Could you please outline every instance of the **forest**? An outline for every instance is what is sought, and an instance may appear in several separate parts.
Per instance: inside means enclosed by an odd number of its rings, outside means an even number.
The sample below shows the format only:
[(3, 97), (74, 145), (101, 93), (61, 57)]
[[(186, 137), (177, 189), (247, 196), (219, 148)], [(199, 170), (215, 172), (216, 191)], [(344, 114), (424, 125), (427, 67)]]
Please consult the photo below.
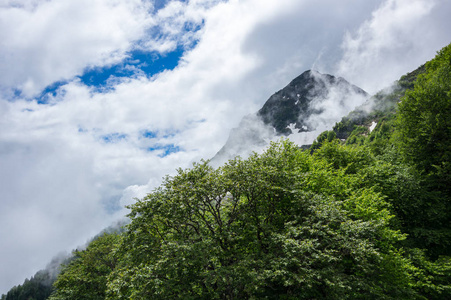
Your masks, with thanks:
[[(398, 80), (398, 87), (389, 92), (383, 91), (373, 97), (374, 110), (368, 114), (357, 110), (346, 117), (331, 130), (321, 134), (309, 149), (301, 149), (287, 139), (274, 143), (261, 154), (254, 154), (245, 159), (238, 157), (215, 169), (206, 161), (195, 163), (190, 169), (178, 169), (176, 175), (166, 177), (161, 186), (129, 207), (130, 222), (122, 233), (106, 233), (94, 239), (84, 251), (74, 251), (74, 257), (65, 264), (48, 294), (41, 297), (26, 296), (25, 283), (6, 295), (2, 299), (228, 299), (451, 299), (451, 44), (438, 52), (436, 58)], [(370, 131), (367, 125), (377, 121), (376, 127)]]

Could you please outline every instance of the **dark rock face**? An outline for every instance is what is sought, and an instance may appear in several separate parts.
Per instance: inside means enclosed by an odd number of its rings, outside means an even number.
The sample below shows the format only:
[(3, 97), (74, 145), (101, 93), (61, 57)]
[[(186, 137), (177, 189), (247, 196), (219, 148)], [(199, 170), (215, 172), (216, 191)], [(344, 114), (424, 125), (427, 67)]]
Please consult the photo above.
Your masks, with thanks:
[(337, 105), (343, 104), (349, 94), (359, 94), (367, 98), (367, 93), (363, 90), (349, 83), (342, 78), (338, 78), (331, 75), (318, 73), (310, 70), (303, 73), (292, 81), (287, 86), (270, 97), (261, 109), (257, 113), (261, 118), (265, 124), (271, 125), (279, 135), (289, 135), (294, 132), (289, 128), (290, 124), (295, 124), (294, 128), (298, 129), (298, 132), (309, 131), (314, 130), (308, 120), (311, 115), (320, 114), (324, 111), (311, 103), (315, 100), (317, 102), (328, 97), (332, 88), (339, 89), (341, 93), (341, 97), (339, 97)]
[[(245, 157), (253, 151), (257, 152), (265, 148), (271, 140), (275, 140), (282, 136), (288, 137), (300, 146), (313, 142), (314, 138), (322, 131), (332, 129), (333, 125), (358, 105), (362, 104), (368, 96), (366, 92), (341, 78), (308, 70), (290, 82), (287, 86), (271, 96), (257, 113), (244, 117), (237, 128), (232, 130), (225, 145), (215, 156), (212, 160), (212, 165), (219, 165), (229, 159), (239, 155)], [(306, 133), (306, 137), (300, 137), (301, 133)]]

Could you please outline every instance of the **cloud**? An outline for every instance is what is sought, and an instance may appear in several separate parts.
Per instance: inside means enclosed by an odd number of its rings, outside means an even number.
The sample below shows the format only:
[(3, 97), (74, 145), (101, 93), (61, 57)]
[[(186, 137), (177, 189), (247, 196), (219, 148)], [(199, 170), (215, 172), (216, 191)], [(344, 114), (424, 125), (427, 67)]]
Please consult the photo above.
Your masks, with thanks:
[[(341, 60), (341, 75), (353, 84), (356, 79), (367, 85), (374, 78), (365, 68), (375, 67), (374, 72), (379, 72), (378, 65), (369, 64), (359, 49), (381, 49), (363, 38), (364, 33), (392, 31), (380, 28), (384, 23), (393, 24), (397, 8), (383, 9), (391, 2), (350, 0), (340, 1), (245, 0), (215, 1), (211, 0), (167, 1), (84, 0), (48, 1), (0, 1), (0, 166), (0, 241), (0, 293), (19, 283), (49, 262), (53, 255), (83, 243), (112, 221), (125, 214), (123, 205), (133, 202), (133, 197), (141, 197), (161, 183), (162, 177), (203, 158), (211, 158), (225, 144), (231, 128), (236, 127), (243, 116), (257, 111), (269, 96), (314, 64), (323, 73), (332, 72)], [(132, 51), (153, 51), (164, 56), (177, 48), (182, 48), (180, 62), (175, 68), (152, 75), (136, 72), (131, 76), (108, 81), (106, 88), (85, 85), (79, 78), (87, 70), (123, 63)], [(432, 57), (442, 44), (448, 43), (450, 35), (445, 31), (448, 18), (444, 12), (448, 5), (445, 1), (436, 1), (434, 5), (415, 17), (437, 32), (422, 39), (410, 39), (410, 61), (401, 59), (398, 69), (398, 52), (407, 48), (387, 45), (391, 51), (375, 52), (385, 56), (387, 69), (404, 73), (416, 67), (415, 54)], [(37, 96), (47, 85), (61, 81), (43, 104)], [(358, 78), (358, 65), (352, 65), (353, 57), (362, 61), (362, 75)], [(415, 31), (418, 27), (415, 22), (407, 22), (407, 27)], [(396, 80), (399, 74), (392, 74), (383, 80)], [(352, 41), (365, 47), (351, 48)], [(384, 17), (387, 22), (373, 22)], [(388, 69), (388, 62), (396, 64)], [(346, 30), (349, 36), (342, 40)]]
[(53, 82), (72, 78), (75, 75), (81, 74), (84, 69), (93, 66), (101, 66), (116, 63), (123, 59), (133, 42), (141, 37), (151, 22), (148, 12), (151, 7), (149, 3), (138, 0), (127, 1), (121, 0), (115, 1), (97, 0), (99, 1), (81, 0), (77, 1), (27, 1), (18, 6), (18, 1), (12, 1), (0, 7), (0, 39), (2, 43), (0, 50), (0, 55), (3, 59), (2, 65), (4, 68), (0, 75), (1, 89), (13, 87), (22, 91), (25, 96), (33, 96), (42, 89)]
[(183, 2), (179, 1), (171, 1), (154, 15), (154, 26), (149, 29), (147, 36), (142, 39), (140, 43), (140, 49), (153, 50), (163, 53), (173, 50), (178, 46), (189, 48), (200, 38), (199, 30), (203, 24), (203, 19), (208, 9), (215, 5), (219, 1), (203, 0)]
[[(312, 95), (318, 95), (312, 101), (309, 108), (315, 112), (308, 116), (307, 120), (303, 120), (307, 125), (310, 131), (304, 132), (298, 132), (298, 130), (293, 130), (293, 134), (288, 138), (299, 145), (310, 145), (317, 138), (319, 134), (327, 130), (331, 130), (335, 124), (357, 107), (361, 105), (367, 100), (368, 96), (364, 91), (357, 89), (342, 78), (338, 78), (333, 83), (327, 80), (317, 72), (311, 72), (311, 75), (318, 84), (316, 88), (311, 91)], [(325, 95), (323, 90), (316, 90), (323, 87), (328, 91)]]
[[(189, 2), (171, 1), (166, 5), (144, 0), (124, 0), (110, 1), (106, 0), (54, 1), (37, 1), (8, 1), (0, 6), (0, 38), (2, 45), (0, 52), (2, 71), (0, 75), (0, 89), (4, 94), (12, 89), (21, 92), (24, 97), (33, 97), (45, 87), (56, 81), (65, 81), (83, 73), (86, 69), (113, 65), (122, 61), (133, 50), (155, 51), (165, 53), (179, 46), (190, 48), (198, 38), (197, 31), (201, 28), (205, 11), (217, 1), (206, 0)], [(159, 10), (155, 7), (164, 5)]]
[(436, 52), (450, 42), (450, 35), (446, 32), (451, 26), (451, 20), (444, 17), (445, 12), (451, 10), (451, 2), (439, 0), (434, 1), (424, 0), (388, 0), (383, 2), (361, 26), (355, 32), (347, 31), (342, 44), (344, 55), (337, 68), (337, 74), (344, 76), (353, 83), (373, 93), (391, 84), (393, 80), (421, 65), (426, 61), (432, 59)]

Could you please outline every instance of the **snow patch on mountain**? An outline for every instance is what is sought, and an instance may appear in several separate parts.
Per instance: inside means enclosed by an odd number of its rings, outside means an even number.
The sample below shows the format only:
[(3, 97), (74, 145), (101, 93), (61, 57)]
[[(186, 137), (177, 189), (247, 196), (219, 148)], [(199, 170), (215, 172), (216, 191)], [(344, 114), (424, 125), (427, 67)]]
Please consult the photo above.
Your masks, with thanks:
[(373, 121), (372, 122), (372, 123), (369, 128), (369, 132), (371, 133), (375, 128), (377, 126), (377, 122)]

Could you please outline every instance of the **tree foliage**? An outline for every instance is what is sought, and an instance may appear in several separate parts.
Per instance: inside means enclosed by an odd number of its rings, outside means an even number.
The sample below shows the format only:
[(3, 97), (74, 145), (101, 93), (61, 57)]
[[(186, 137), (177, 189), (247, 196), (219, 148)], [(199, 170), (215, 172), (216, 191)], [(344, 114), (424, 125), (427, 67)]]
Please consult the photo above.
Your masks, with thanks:
[(409, 299), (414, 296), (410, 290), (406, 264), (393, 245), (403, 236), (388, 227), (391, 216), (382, 197), (370, 189), (356, 189), (356, 179), (337, 171), (324, 161), (298, 149), (290, 142), (279, 144), (274, 144), (261, 156), (255, 155), (247, 160), (234, 159), (216, 171), (204, 163), (194, 165), (192, 169), (179, 171), (177, 175), (166, 179), (161, 187), (131, 207), (131, 222), (122, 245), (123, 256), (126, 260), (123, 267), (117, 268), (111, 275), (107, 294), (109, 299), (143, 299), (147, 297), (154, 299), (247, 299), (251, 298), (284, 299), (380, 299), (394, 297)]
[(437, 256), (441, 254), (451, 255), (451, 147), (451, 44), (439, 51), (435, 58), (426, 64), (426, 72), (418, 77), (413, 90), (407, 92), (399, 106), (396, 136), (402, 157), (418, 171), (423, 181), (424, 192), (419, 195), (421, 205), (424, 210), (418, 221), (423, 222), (411, 230), (411, 234), (424, 241), (423, 245), (435, 252)]
[(408, 91), (399, 106), (398, 121), (398, 136), (402, 153), (407, 160), (415, 165), (421, 173), (432, 175), (437, 184), (451, 192), (449, 188), (451, 181), (451, 70), (451, 44), (439, 51), (435, 59), (426, 64), (426, 73), (420, 75), (413, 90)]
[(74, 257), (70, 263), (64, 267), (54, 284), (55, 290), (50, 299), (55, 300), (78, 299), (94, 300), (95, 299), (105, 299), (105, 294), (107, 277), (115, 268), (117, 261), (114, 252), (121, 236), (114, 234), (105, 234), (99, 237), (90, 243), (86, 250), (80, 251), (75, 251)]
[(29, 279), (26, 279), (23, 284), (13, 287), (6, 295), (2, 295), (2, 300), (42, 300), (47, 299), (50, 295), (53, 289), (51, 283), (53, 278), (48, 272), (44, 271), (39, 271), (34, 276)]

